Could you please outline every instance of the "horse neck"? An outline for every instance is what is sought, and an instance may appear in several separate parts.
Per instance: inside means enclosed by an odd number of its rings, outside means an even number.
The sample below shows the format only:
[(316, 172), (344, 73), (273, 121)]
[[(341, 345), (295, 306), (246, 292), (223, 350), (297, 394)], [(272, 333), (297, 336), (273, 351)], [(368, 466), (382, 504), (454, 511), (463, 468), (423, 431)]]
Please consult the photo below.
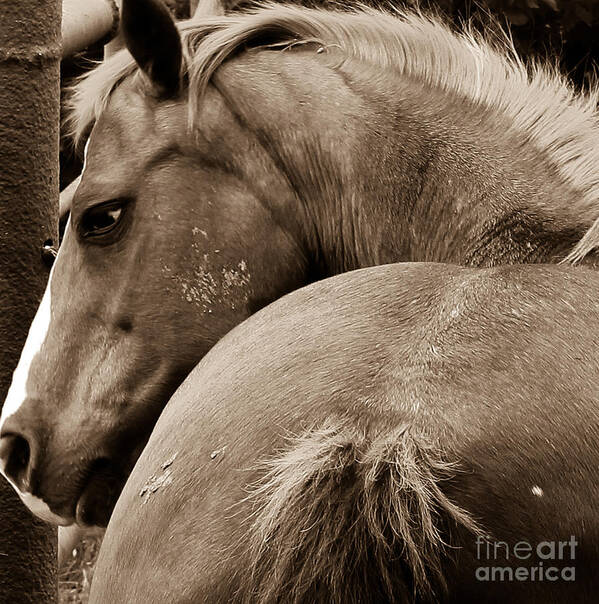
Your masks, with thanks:
[(573, 201), (581, 194), (560, 177), (551, 158), (538, 148), (503, 115), (491, 109), (470, 104), (441, 91), (434, 94), (419, 82), (404, 82), (401, 100), (389, 94), (370, 95), (369, 110), (359, 117), (359, 136), (342, 144), (318, 138), (304, 157), (295, 164), (295, 189), (305, 193), (302, 200), (314, 232), (311, 238), (315, 255), (325, 275), (367, 266), (400, 261), (432, 261), (486, 266), (506, 263), (556, 261), (566, 256), (589, 226), (588, 218), (580, 215)]
[(480, 266), (509, 263), (555, 261), (565, 256), (594, 221), (575, 204), (581, 195), (561, 177), (554, 161), (503, 113), (430, 85), (420, 79), (372, 69), (351, 62), (333, 70), (319, 54), (306, 51), (283, 53), (270, 52), (247, 54), (222, 66), (212, 82), (231, 116), (229, 129), (247, 142), (236, 147), (237, 164), (248, 182), (260, 187), (260, 196), (278, 224), (295, 240), (315, 279), (362, 267), (401, 261), (434, 261)]

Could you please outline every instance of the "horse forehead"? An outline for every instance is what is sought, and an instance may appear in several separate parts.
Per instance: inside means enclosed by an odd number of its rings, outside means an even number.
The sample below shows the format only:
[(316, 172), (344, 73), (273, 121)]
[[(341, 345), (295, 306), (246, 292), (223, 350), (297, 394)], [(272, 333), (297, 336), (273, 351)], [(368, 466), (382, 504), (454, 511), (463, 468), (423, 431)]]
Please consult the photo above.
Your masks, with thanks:
[(224, 63), (215, 75), (216, 82), (225, 84), (231, 97), (249, 105), (260, 102), (265, 103), (270, 111), (274, 110), (277, 119), (291, 118), (290, 109), (302, 107), (308, 110), (311, 117), (315, 117), (324, 110), (327, 118), (334, 119), (339, 112), (343, 114), (349, 109), (344, 105), (335, 104), (342, 101), (347, 102), (349, 88), (335, 66), (333, 57), (318, 53), (309, 47), (286, 52), (265, 52), (245, 53)]
[(167, 149), (176, 147), (178, 138), (175, 121), (172, 117), (161, 115), (158, 120), (151, 111), (145, 108), (139, 110), (135, 107), (131, 107), (121, 98), (110, 104), (99, 117), (91, 133), (86, 150), (84, 171), (81, 176), (81, 184), (78, 194), (90, 187), (103, 186), (109, 182), (120, 183), (134, 178), (152, 158), (161, 155)]
[(173, 101), (160, 102), (153, 98), (143, 87), (135, 86), (131, 83), (123, 83), (111, 94), (105, 109), (99, 116), (93, 129), (90, 139), (90, 151), (88, 161), (92, 160), (102, 146), (122, 146), (127, 152), (137, 147), (141, 150), (148, 150), (146, 145), (151, 141), (154, 146), (169, 139), (169, 133), (181, 131), (185, 126), (185, 113), (182, 109), (183, 102)]

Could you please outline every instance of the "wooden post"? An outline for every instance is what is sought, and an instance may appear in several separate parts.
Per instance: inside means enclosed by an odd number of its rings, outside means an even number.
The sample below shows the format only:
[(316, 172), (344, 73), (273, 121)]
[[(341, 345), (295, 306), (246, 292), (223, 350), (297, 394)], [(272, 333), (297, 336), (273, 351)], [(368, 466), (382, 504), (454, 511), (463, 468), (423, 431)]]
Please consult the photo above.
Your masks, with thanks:
[[(0, 405), (4, 399), (29, 328), (45, 287), (48, 271), (41, 258), (41, 247), (46, 239), (56, 240), (56, 213), (58, 197), (59, 89), (59, 64), (61, 53), (61, 0), (0, 1)], [(31, 515), (5, 480), (0, 477), (0, 603), (43, 603), (56, 601), (56, 530)]]

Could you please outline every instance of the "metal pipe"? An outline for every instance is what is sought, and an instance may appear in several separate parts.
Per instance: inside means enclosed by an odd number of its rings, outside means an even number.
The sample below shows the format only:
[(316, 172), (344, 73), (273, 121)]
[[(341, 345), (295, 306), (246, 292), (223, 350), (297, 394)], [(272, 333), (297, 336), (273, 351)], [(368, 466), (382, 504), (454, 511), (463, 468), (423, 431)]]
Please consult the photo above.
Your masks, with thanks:
[(223, 15), (225, 12), (224, 2), (221, 0), (191, 0), (191, 4), (192, 14), (194, 18), (201, 18), (203, 16), (214, 16)]
[(103, 39), (115, 35), (118, 29), (119, 17), (119, 10), (115, 0), (63, 0), (62, 7), (62, 58), (67, 57)]
[[(117, 30), (114, 37), (104, 46), (104, 59), (108, 58), (120, 50), (124, 47), (124, 42), (120, 28), (117, 25)], [(118, 14), (120, 15), (120, 12), (122, 4), (122, 0), (114, 0), (117, 7)], [(119, 22), (120, 25), (120, 19)]]

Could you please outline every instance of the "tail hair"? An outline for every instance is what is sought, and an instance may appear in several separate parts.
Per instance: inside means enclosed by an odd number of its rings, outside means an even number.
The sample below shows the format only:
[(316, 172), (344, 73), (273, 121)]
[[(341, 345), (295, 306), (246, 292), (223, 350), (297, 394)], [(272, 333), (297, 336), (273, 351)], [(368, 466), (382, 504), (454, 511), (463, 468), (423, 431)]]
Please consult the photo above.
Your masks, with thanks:
[(453, 522), (480, 536), (484, 534), (469, 514), (450, 501), (439, 487), (439, 481), (452, 477), (456, 470), (424, 436), (414, 434), (407, 425), (371, 440), (362, 432), (345, 424), (314, 430), (295, 440), (287, 451), (270, 461), (267, 473), (250, 495), (255, 505), (250, 547), (251, 564), (241, 587), (243, 600), (263, 604), (278, 602), (325, 602), (344, 603), (371, 602), (438, 601), (446, 589), (443, 567), (445, 544), (442, 532)]

